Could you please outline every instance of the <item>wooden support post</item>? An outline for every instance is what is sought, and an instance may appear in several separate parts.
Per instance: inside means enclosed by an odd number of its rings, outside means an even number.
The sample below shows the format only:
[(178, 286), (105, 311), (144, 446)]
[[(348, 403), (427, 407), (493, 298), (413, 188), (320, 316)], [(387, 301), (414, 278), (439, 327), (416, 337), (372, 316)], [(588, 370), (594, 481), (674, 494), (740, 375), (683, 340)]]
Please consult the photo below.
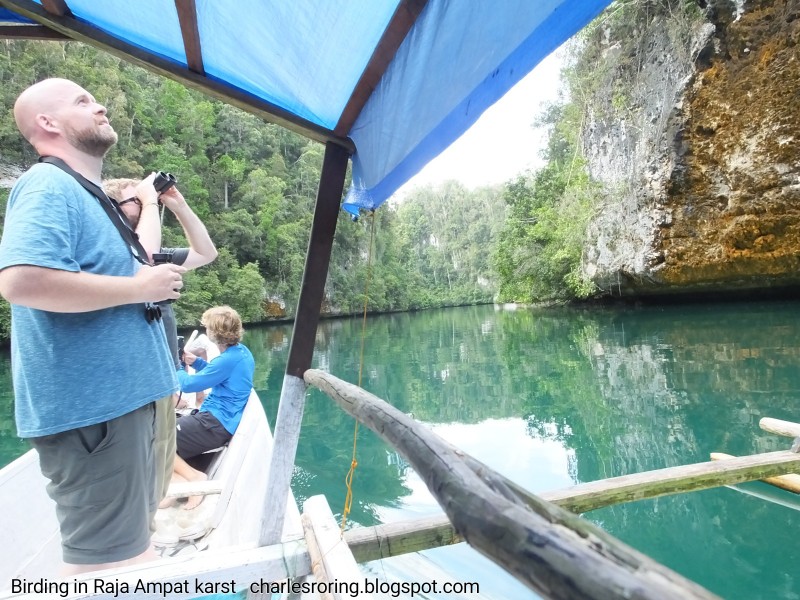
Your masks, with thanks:
[(522, 582), (545, 597), (568, 600), (635, 597), (641, 600), (670, 599), (680, 600), (717, 598), (713, 594), (626, 545), (587, 521), (555, 505), (533, 496), (524, 504), (497, 478), (488, 486), (485, 478), (476, 474), (450, 445), (403, 413), (359, 387), (317, 370), (307, 370), (305, 381), (322, 390), (347, 412), (397, 449), (412, 465), (452, 521), (456, 531), (473, 547), (504, 568)]
[[(265, 505), (262, 516), (259, 544), (264, 546), (280, 542), (304, 408), (305, 388), (303, 373), (311, 364), (325, 285), (349, 156), (348, 152), (337, 144), (327, 143), (325, 152), (300, 294), (294, 321), (292, 337), (274, 432), (275, 441), (270, 463)], [(263, 596), (249, 595), (252, 600)]]

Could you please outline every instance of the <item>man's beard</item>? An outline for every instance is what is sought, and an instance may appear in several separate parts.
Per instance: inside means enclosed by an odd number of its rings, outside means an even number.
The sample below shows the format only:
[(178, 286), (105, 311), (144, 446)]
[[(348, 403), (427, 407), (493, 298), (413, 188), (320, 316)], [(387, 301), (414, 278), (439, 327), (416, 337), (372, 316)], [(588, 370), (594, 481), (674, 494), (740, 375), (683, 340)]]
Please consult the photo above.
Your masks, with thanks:
[(77, 149), (91, 156), (99, 158), (103, 158), (108, 151), (118, 141), (118, 135), (110, 126), (97, 128), (88, 128), (81, 130), (69, 128), (65, 130), (65, 134), (66, 138), (71, 145)]

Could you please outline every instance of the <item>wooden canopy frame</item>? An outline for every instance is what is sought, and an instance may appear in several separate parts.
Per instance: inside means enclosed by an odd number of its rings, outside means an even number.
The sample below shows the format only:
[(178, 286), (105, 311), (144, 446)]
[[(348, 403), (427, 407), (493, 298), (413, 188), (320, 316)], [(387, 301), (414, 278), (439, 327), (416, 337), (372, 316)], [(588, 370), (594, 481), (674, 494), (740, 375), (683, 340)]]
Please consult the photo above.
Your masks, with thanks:
[(316, 141), (340, 145), (351, 153), (356, 149), (347, 135), (408, 33), (427, 4), (427, 0), (401, 0), (352, 93), (335, 128), (330, 130), (289, 112), (273, 104), (256, 98), (245, 91), (207, 78), (204, 67), (195, 0), (174, 0), (179, 21), (187, 63), (186, 67), (162, 58), (112, 36), (74, 17), (66, 0), (43, 0), (41, 5), (29, 0), (0, 0), (0, 5), (34, 21), (40, 25), (0, 25), (0, 38), (50, 40), (77, 40), (96, 47), (191, 88), (200, 91)]
[[(336, 134), (331, 130), (296, 115), (276, 105), (256, 97), (246, 91), (207, 77), (202, 66), (202, 55), (193, 0), (175, 0), (178, 11), (187, 59), (187, 66), (181, 65), (126, 42), (74, 17), (64, 0), (45, 0), (41, 6), (31, 0), (0, 0), (0, 5), (36, 22), (41, 26), (55, 32), (52, 37), (42, 37), (44, 31), (40, 28), (30, 34), (29, 39), (48, 39), (75, 40), (88, 44), (157, 74), (178, 82), (187, 87), (201, 92), (318, 142), (337, 144), (351, 153), (356, 149), (351, 139)], [(23, 40), (26, 30), (32, 26), (13, 25), (0, 28), (0, 36)]]

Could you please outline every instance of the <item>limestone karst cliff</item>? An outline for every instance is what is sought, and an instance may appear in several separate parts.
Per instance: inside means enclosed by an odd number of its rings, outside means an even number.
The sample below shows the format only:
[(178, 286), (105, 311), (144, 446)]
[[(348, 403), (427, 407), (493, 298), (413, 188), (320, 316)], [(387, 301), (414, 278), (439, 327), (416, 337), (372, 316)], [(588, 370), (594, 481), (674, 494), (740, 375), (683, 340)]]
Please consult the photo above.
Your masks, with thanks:
[(602, 25), (592, 41), (607, 65), (589, 102), (583, 143), (591, 174), (604, 183), (605, 199), (591, 225), (583, 263), (584, 272), (607, 294), (626, 296), (797, 287), (800, 282), (800, 46), (800, 0), (758, 0), (741, 2), (640, 2), (626, 28)]

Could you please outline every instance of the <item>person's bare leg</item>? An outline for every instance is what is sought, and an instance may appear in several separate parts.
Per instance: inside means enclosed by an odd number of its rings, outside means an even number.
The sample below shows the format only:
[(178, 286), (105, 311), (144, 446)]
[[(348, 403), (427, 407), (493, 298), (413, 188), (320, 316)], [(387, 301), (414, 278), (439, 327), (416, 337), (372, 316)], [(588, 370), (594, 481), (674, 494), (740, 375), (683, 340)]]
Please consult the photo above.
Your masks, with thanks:
[[(181, 457), (176, 455), (174, 465), (174, 470), (177, 475), (188, 481), (204, 481), (208, 478), (205, 472), (196, 470), (187, 463)], [(196, 508), (203, 500), (204, 496), (189, 496), (183, 507), (186, 511)]]
[(74, 564), (66, 563), (62, 566), (60, 576), (63, 578), (89, 572), (128, 566), (158, 559), (159, 557), (151, 545), (146, 551), (132, 558), (120, 561), (97, 564)]
[[(168, 508), (174, 505), (177, 501), (177, 497), (166, 497), (159, 503), (158, 507), (159, 509)], [(184, 482), (188, 480), (183, 477), (176, 472), (173, 471), (170, 483)]]

